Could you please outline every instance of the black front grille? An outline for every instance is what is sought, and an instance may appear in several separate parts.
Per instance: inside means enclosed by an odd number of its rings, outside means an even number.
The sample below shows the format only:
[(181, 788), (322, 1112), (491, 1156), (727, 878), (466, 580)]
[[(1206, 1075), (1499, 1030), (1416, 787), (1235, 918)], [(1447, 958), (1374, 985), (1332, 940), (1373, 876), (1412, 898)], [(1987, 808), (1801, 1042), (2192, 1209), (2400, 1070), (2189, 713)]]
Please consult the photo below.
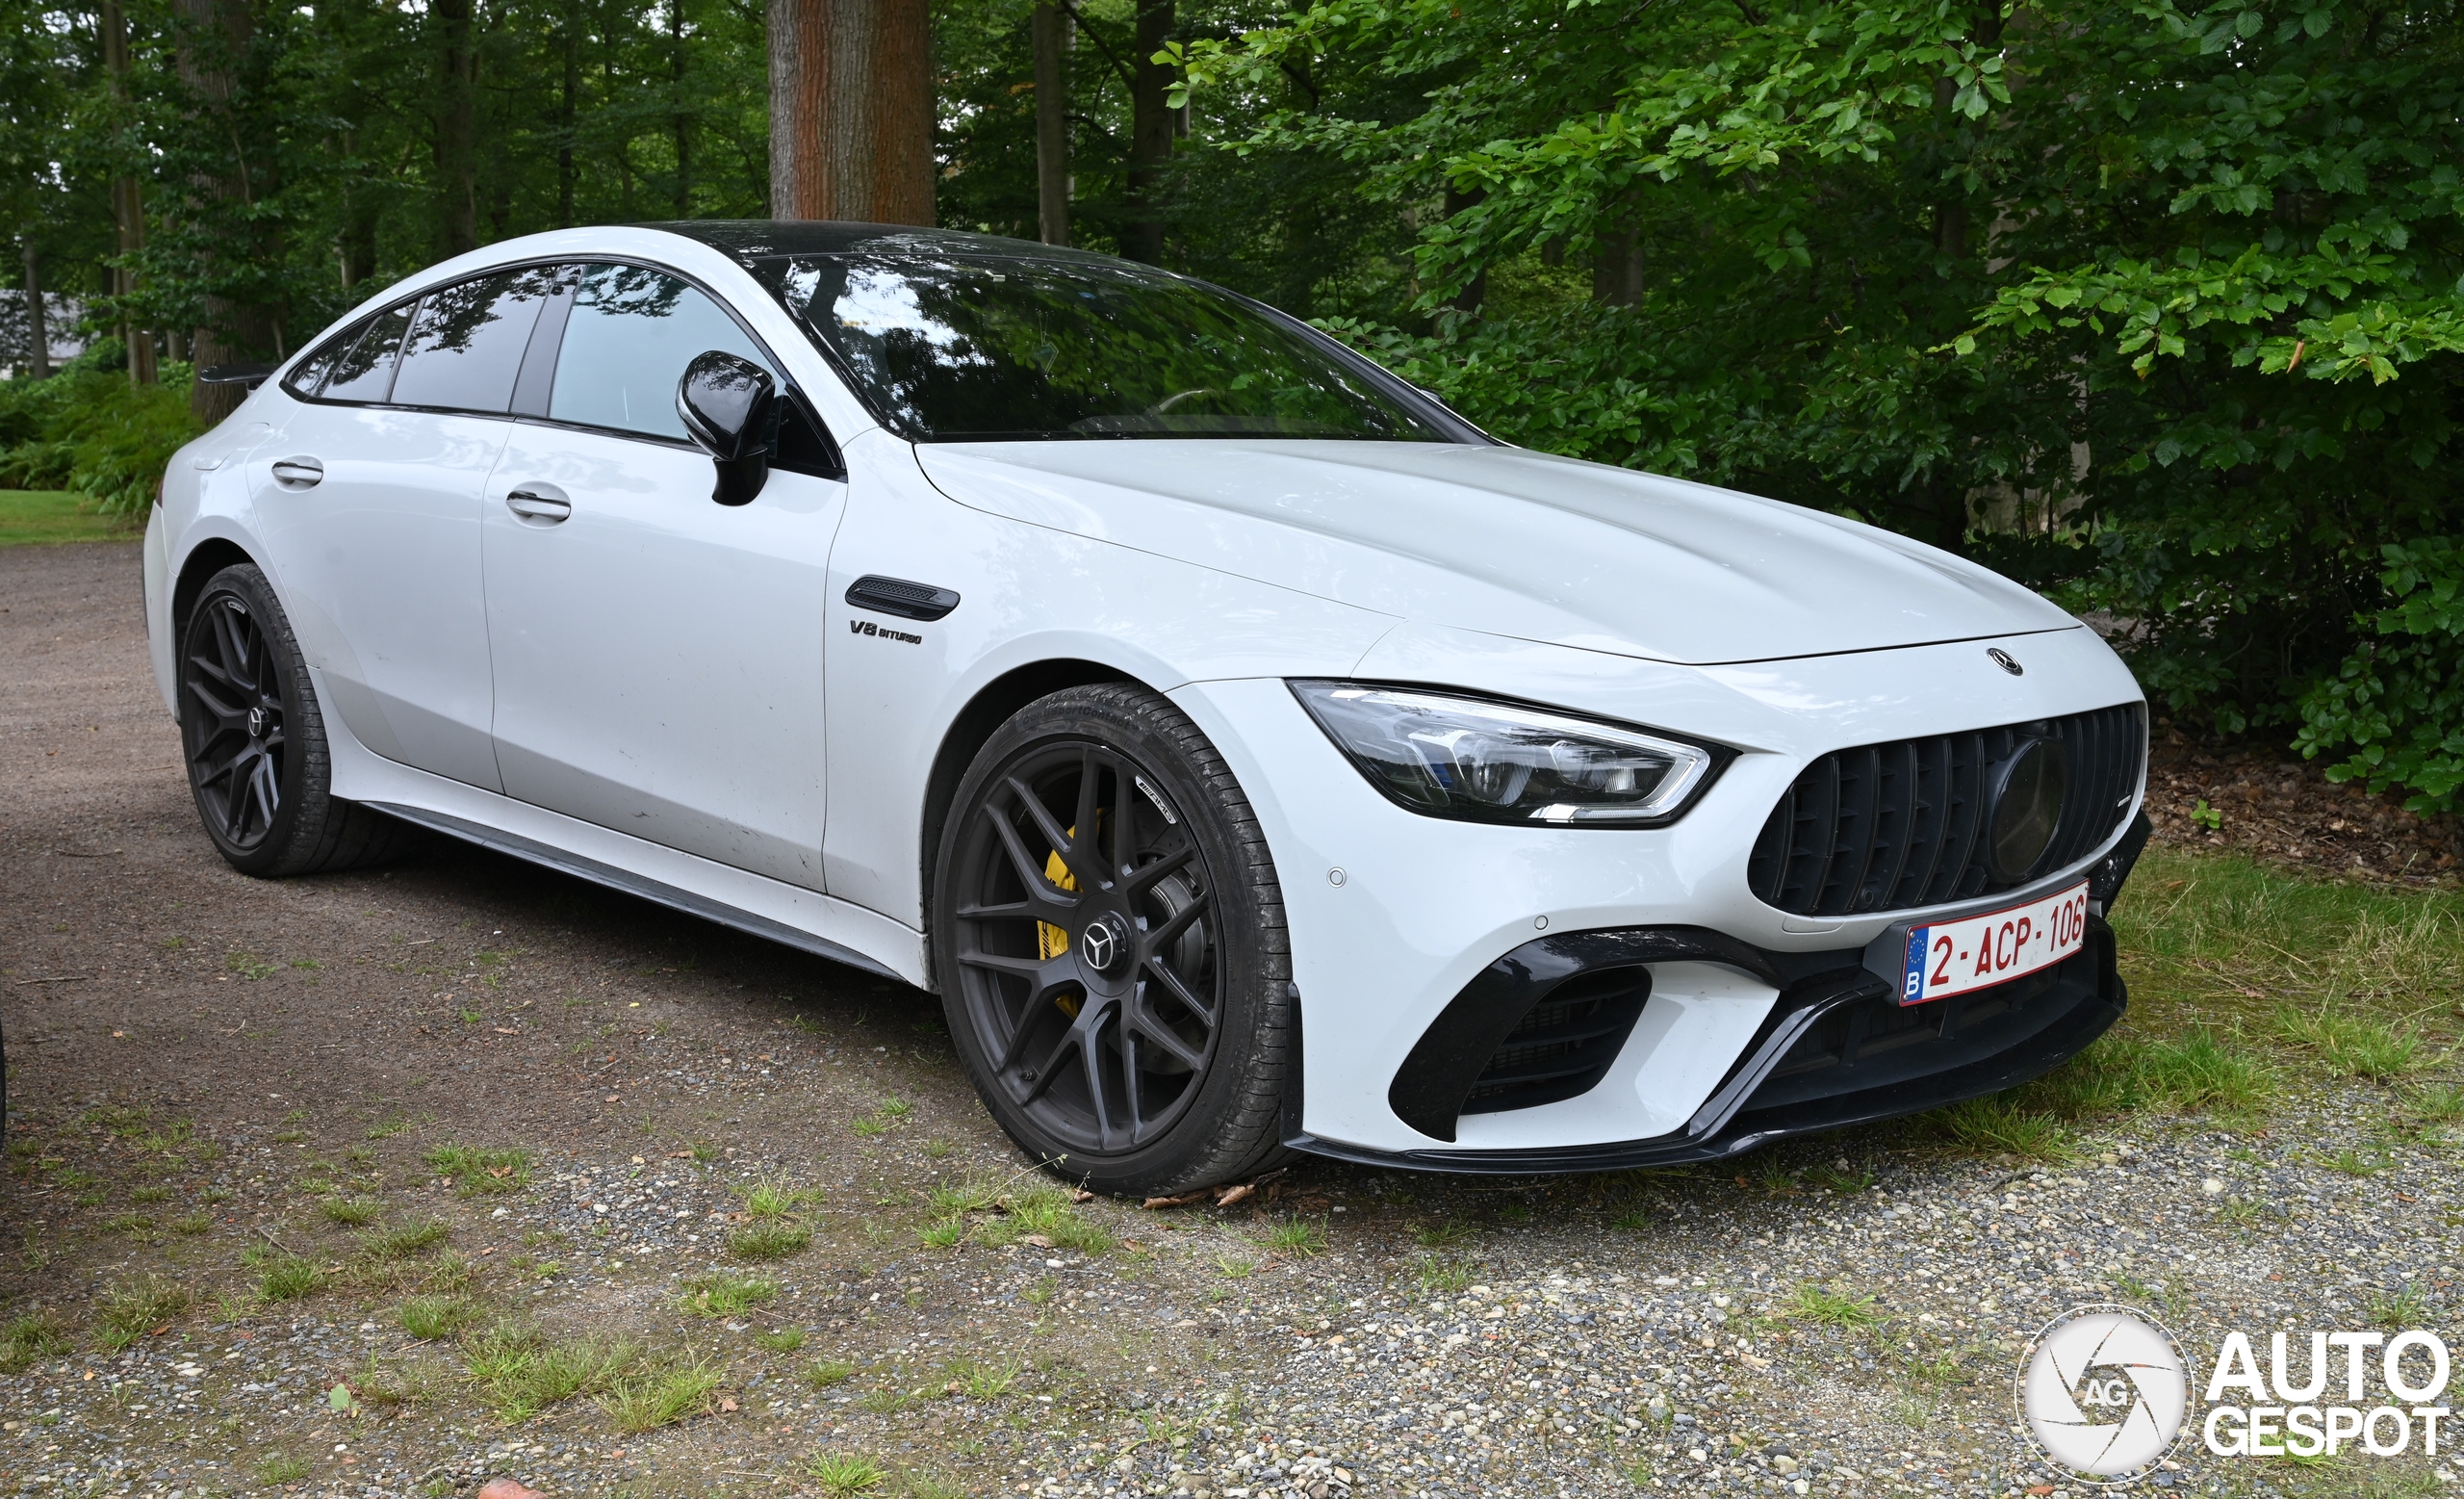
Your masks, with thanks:
[(1748, 868), (1749, 889), (1764, 903), (1795, 915), (1830, 917), (1939, 905), (2011, 887), (1990, 877), (1985, 859), (1986, 772), (2031, 737), (2062, 740), (2067, 761), (2068, 785), (2060, 824), (2034, 872), (2060, 868), (2089, 855), (2120, 826), (2139, 783), (2146, 744), (2141, 706), (2136, 703), (2064, 717), (1835, 751), (1814, 761), (1793, 783), (1758, 837)]
[(1565, 981), (1545, 995), (1502, 1039), (1458, 1111), (1465, 1114), (1526, 1108), (1578, 1097), (1597, 1084), (1623, 1047), (1650, 994), (1650, 969), (1640, 967), (1622, 967), (1584, 972)]

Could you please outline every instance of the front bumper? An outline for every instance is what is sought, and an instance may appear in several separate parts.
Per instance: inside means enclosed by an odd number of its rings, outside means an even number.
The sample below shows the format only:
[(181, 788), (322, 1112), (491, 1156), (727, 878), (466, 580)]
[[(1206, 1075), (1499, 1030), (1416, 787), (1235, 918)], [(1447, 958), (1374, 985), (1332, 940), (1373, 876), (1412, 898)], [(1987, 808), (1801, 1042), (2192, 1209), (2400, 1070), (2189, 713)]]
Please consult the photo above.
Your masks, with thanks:
[[(1680, 1128), (1656, 1136), (1605, 1144), (1514, 1149), (1375, 1150), (1317, 1138), (1296, 1124), (1284, 1139), (1294, 1149), (1367, 1164), (1448, 1172), (1510, 1175), (1614, 1170), (1725, 1158), (1778, 1140), (1916, 1113), (2006, 1089), (2044, 1073), (2082, 1050), (2119, 1019), (2128, 1003), (2110, 925), (2092, 917), (2082, 951), (2067, 962), (2010, 984), (1912, 1007), (1897, 1005), (1892, 985), (1861, 967), (1857, 950), (1823, 955), (1839, 961), (1808, 971), (1810, 954), (1769, 954), (1698, 929), (1652, 928), (1536, 942), (1501, 962), (1546, 985), (1563, 983), (1565, 964), (1578, 964), (1576, 973), (1690, 959), (1744, 969), (1783, 988), (1742, 1055)], [(1417, 1049), (1392, 1089), (1399, 1114), (1409, 1117), (1416, 1100), (1452, 1094), (1457, 1079), (1432, 1075), (1460, 1061), (1465, 1049), (1441, 1046)], [(1451, 1128), (1424, 1109), (1425, 1126)]]
[[(2086, 630), (2011, 642), (2026, 652), (2026, 675), (2009, 676), (1974, 642), (1729, 668), (1677, 667), (1551, 646), (1399, 631), (1350, 674), (1577, 707), (1623, 722), (1675, 725), (1742, 751), (1678, 823), (1648, 831), (1495, 826), (1417, 815), (1389, 803), (1338, 750), (1279, 679), (1195, 681), (1171, 692), (1230, 762), (1272, 847), (1305, 1031), (1298, 1050), (1305, 1080), (1286, 1137), (1330, 1153), (1473, 1170), (1475, 1157), (1508, 1169), (1659, 1148), (1702, 1153), (1704, 1112), (1808, 992), (1794, 987), (1817, 975), (1860, 969), (1866, 947), (1902, 919), (1972, 914), (2051, 892), (2113, 853), (2113, 842), (2029, 887), (1953, 905), (1859, 916), (1794, 916), (1753, 893), (1751, 858), (1768, 815), (1810, 762), (1845, 744), (1886, 742), (1981, 721), (2060, 717), (2136, 699), (2136, 684), (2101, 642)], [(1589, 1044), (1594, 1072), (1442, 1117), (1395, 1091), (1443, 1014), (1498, 964), (1640, 932), (1716, 934), (1722, 944), (1626, 952), (1610, 972), (1565, 1006), (1559, 1042)], [(1473, 1026), (1453, 1044), (1477, 1051), (1485, 1038)], [(1505, 1002), (1493, 1011), (1508, 1027), (1524, 1017)], [(1718, 1100), (1733, 1116), (1747, 1100)]]

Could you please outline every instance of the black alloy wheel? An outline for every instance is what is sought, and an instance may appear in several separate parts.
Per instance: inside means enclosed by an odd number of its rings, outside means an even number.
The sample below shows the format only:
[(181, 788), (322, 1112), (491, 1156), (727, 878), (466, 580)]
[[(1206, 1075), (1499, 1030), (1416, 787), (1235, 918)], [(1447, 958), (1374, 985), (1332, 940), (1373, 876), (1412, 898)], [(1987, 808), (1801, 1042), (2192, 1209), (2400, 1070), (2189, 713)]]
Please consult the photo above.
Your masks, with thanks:
[(1272, 867), (1247, 804), (1201, 734), (1165, 699), (1130, 686), (1072, 688), (1032, 705), (996, 735), (962, 784), (943, 837), (936, 928), (937, 969), (954, 1034), (986, 1103), (1017, 1142), (1062, 1176), (1109, 1191), (1154, 1192), (1218, 1180), (1258, 1168), (1276, 1153), (1289, 964)]
[(181, 630), (176, 666), (183, 748), (194, 800), (206, 830), (226, 862), (246, 874), (279, 876), (365, 865), (392, 856), (408, 840), (403, 824), (331, 795), (329, 748), (308, 668), (283, 610), (261, 570), (243, 563), (218, 572), (199, 592)]
[(258, 850), (271, 833), (286, 796), (286, 771), (295, 795), (296, 775), (284, 728), (289, 715), (282, 676), (273, 663), (266, 635), (247, 601), (238, 590), (222, 589), (201, 602), (191, 618), (182, 674), (184, 736), (192, 788), (202, 815), (222, 848), (244, 858)]

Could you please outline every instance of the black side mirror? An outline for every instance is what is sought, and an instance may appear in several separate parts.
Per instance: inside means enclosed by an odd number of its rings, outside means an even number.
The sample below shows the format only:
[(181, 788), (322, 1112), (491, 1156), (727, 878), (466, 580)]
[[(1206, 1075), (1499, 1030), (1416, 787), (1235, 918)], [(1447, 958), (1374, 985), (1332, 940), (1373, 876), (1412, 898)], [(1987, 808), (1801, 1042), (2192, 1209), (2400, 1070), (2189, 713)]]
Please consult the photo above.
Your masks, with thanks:
[(736, 355), (712, 349), (692, 359), (680, 381), (676, 399), (677, 409), (690, 438), (712, 456), (717, 474), (712, 499), (723, 505), (741, 505), (754, 500), (764, 486), (779, 425), (779, 400), (771, 376), (759, 367)]

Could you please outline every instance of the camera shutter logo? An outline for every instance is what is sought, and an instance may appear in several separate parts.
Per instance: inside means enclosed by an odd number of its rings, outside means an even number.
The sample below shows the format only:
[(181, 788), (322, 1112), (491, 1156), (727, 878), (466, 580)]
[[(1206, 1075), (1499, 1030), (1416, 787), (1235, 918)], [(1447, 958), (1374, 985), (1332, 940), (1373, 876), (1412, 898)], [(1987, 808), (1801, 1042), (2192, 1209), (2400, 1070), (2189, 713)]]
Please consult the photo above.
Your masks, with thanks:
[(2139, 1312), (2115, 1305), (2077, 1307), (2037, 1334), (2022, 1361), (2017, 1392), (2021, 1417), (2051, 1461), (2090, 1483), (2113, 1483), (2140, 1474), (2162, 1459), (2181, 1435), (2188, 1405), (2188, 1382), (2184, 1357), (2171, 1334)]

